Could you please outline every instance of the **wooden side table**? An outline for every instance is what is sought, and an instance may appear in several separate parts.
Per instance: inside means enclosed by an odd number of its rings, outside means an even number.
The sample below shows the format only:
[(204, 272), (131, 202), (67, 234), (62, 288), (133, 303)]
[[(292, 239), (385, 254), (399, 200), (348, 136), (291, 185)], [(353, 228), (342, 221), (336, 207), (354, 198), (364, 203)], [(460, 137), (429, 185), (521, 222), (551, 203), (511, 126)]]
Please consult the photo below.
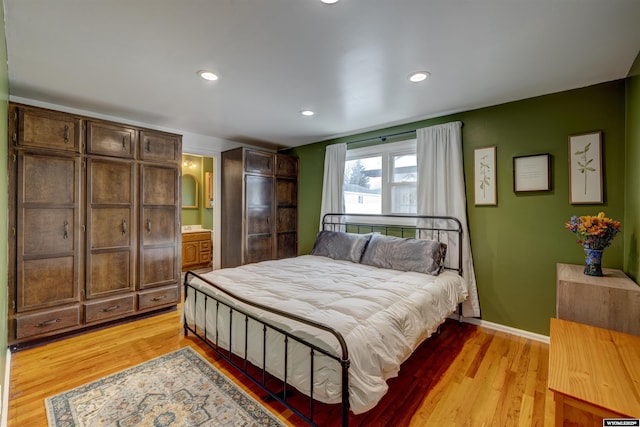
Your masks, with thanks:
[(640, 287), (620, 270), (603, 268), (604, 277), (587, 276), (583, 272), (585, 267), (580, 265), (557, 263), (557, 289), (556, 318), (569, 320), (640, 336)]
[(552, 318), (550, 326), (550, 337), (548, 387), (554, 393), (556, 421), (556, 425), (603, 426), (602, 418), (640, 418), (640, 337), (578, 323)]

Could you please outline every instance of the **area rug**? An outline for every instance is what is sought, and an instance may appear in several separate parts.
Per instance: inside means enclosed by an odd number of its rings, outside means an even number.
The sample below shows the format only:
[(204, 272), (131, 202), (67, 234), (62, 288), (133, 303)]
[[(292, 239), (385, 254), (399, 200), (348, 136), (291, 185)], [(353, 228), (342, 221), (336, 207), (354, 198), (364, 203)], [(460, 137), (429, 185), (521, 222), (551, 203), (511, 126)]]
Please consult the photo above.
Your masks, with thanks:
[(144, 426), (157, 427), (172, 426), (281, 426), (285, 425), (258, 402), (237, 386), (189, 346), (93, 382), (45, 399), (49, 427)]

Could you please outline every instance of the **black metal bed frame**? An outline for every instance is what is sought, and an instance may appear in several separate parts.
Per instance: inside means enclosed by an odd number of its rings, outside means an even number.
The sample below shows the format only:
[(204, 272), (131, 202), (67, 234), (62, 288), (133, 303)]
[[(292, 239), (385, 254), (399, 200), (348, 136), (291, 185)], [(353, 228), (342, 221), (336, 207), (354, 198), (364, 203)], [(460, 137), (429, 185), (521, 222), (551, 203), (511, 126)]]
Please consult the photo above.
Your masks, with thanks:
[[(183, 313), (183, 324), (185, 336), (190, 332), (196, 336), (272, 398), (285, 406), (307, 423), (313, 426), (317, 425), (314, 421), (314, 357), (316, 353), (322, 354), (340, 363), (341, 373), (341, 418), (343, 426), (348, 426), (349, 402), (349, 383), (348, 372), (350, 364), (347, 344), (340, 332), (329, 326), (247, 300), (209, 281), (203, 277), (191, 271), (187, 271), (184, 280), (184, 311), (189, 297), (193, 294), (193, 324), (188, 323), (186, 312)], [(323, 230), (357, 232), (379, 232), (400, 237), (416, 237), (422, 231), (428, 231), (435, 235), (431, 239), (439, 240), (445, 235), (452, 233), (456, 236), (458, 252), (458, 265), (444, 267), (462, 274), (462, 227), (460, 221), (454, 217), (403, 215), (331, 214), (325, 214), (322, 220)], [(340, 354), (334, 354), (284, 330), (274, 322), (262, 319), (248, 310), (230, 305), (221, 298), (204, 293), (191, 284), (192, 278), (198, 278), (229, 298), (248, 306), (328, 332), (334, 336), (340, 348)], [(289, 395), (287, 374), (289, 339), (309, 348), (310, 361), (309, 372), (310, 387), (308, 415), (286, 400)], [(281, 382), (282, 390), (277, 391), (267, 386), (267, 347), (266, 342), (268, 329), (283, 335), (284, 353), (284, 377)], [(248, 354), (249, 319), (262, 326), (262, 368), (251, 369)], [(238, 313), (244, 320), (244, 348), (233, 349), (233, 313)], [(228, 349), (219, 346), (218, 315), (224, 309), (229, 316), (229, 328)], [(207, 313), (210, 309), (215, 311), (216, 324), (215, 339), (211, 340), (207, 330)], [(202, 299), (204, 326), (199, 328), (196, 320), (199, 299)], [(436, 225), (402, 224), (408, 220), (425, 221)], [(459, 320), (463, 316), (459, 305)], [(380, 219), (386, 220), (387, 224), (381, 224)], [(258, 377), (253, 373), (259, 371)]]

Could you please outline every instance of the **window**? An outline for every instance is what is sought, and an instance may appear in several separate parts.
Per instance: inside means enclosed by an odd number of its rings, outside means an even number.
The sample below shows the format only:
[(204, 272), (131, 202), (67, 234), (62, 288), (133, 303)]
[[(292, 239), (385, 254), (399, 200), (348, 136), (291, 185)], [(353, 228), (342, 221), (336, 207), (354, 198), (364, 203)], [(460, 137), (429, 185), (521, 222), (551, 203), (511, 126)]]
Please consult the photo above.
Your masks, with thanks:
[(346, 213), (381, 214), (408, 214), (417, 212), (416, 182), (417, 176), (416, 140), (404, 141), (356, 149), (348, 150), (345, 164), (344, 193), (345, 209)]

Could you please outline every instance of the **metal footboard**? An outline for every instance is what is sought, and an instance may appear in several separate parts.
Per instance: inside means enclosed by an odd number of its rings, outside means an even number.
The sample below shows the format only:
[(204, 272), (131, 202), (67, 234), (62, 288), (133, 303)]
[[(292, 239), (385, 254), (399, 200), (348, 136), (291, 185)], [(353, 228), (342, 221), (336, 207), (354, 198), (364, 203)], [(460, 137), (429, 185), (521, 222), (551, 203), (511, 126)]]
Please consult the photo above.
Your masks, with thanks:
[[(241, 298), (209, 281), (196, 273), (188, 270), (184, 279), (184, 306), (183, 321), (185, 336), (190, 332), (209, 346), (221, 357), (241, 372), (252, 382), (263, 390), (272, 398), (281, 403), (310, 425), (317, 425), (314, 421), (314, 357), (317, 353), (327, 356), (340, 364), (341, 374), (341, 414), (343, 427), (348, 425), (349, 402), (348, 371), (350, 363), (346, 342), (339, 332), (328, 326)], [(254, 308), (328, 332), (334, 336), (339, 344), (341, 355), (334, 354), (284, 330), (273, 322), (262, 319), (247, 310), (232, 306), (221, 298), (205, 293), (191, 284), (192, 278), (197, 278), (236, 301)], [(310, 358), (309, 375), (310, 387), (308, 415), (299, 408), (294, 406), (287, 400), (290, 386), (287, 380), (288, 353), (290, 339), (309, 349)], [(281, 378), (283, 391), (275, 391), (267, 385), (267, 333), (269, 329), (283, 335), (284, 353), (284, 378)], [(248, 357), (249, 320), (260, 325), (262, 332), (262, 367), (251, 367)], [(233, 348), (233, 326), (234, 312), (244, 320), (244, 348)], [(219, 344), (218, 315), (223, 312), (229, 316), (228, 341), (228, 349)], [(216, 331), (207, 331), (207, 310), (215, 310)], [(188, 322), (186, 310), (188, 298), (193, 298), (193, 322)], [(203, 305), (203, 325), (197, 325), (198, 303)], [(256, 370), (260, 371), (258, 376), (254, 375)]]

